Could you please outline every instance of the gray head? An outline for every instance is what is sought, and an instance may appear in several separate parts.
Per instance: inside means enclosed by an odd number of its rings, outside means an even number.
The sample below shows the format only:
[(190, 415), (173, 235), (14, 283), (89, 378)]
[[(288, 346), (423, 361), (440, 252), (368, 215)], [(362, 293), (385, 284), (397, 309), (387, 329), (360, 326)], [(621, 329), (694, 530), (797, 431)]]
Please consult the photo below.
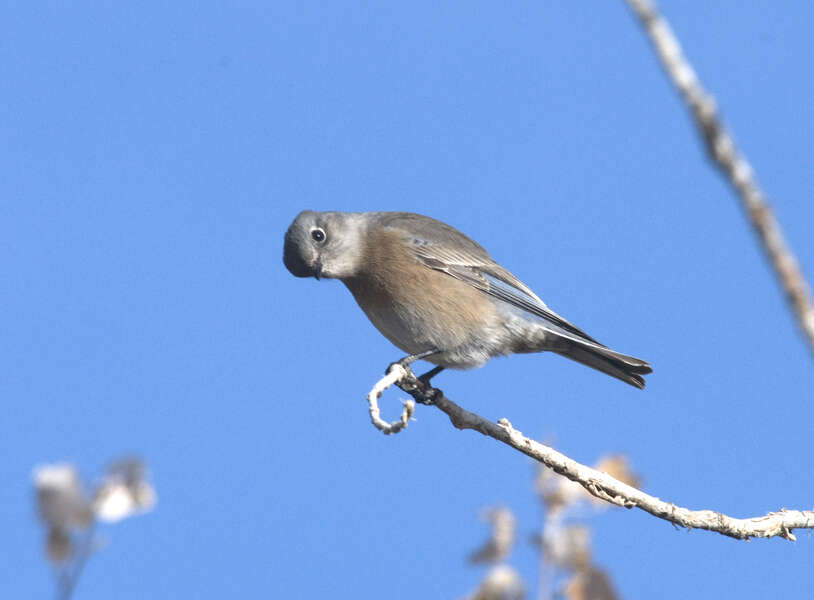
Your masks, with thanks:
[(285, 234), (283, 261), (287, 269), (296, 277), (310, 277), (343, 278), (353, 276), (357, 270), (357, 264), (362, 254), (364, 238), (367, 221), (365, 213), (316, 212), (308, 210), (301, 212), (292, 223)]

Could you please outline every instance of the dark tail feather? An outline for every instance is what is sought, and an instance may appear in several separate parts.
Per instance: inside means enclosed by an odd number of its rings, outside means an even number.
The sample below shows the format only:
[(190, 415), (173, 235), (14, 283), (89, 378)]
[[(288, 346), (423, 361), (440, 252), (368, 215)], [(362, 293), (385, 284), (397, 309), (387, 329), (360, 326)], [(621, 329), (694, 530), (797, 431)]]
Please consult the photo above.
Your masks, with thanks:
[(570, 359), (600, 371), (640, 389), (645, 388), (645, 382), (642, 376), (652, 372), (652, 368), (646, 361), (622, 354), (600, 345), (569, 338), (560, 338), (559, 343), (551, 350)]

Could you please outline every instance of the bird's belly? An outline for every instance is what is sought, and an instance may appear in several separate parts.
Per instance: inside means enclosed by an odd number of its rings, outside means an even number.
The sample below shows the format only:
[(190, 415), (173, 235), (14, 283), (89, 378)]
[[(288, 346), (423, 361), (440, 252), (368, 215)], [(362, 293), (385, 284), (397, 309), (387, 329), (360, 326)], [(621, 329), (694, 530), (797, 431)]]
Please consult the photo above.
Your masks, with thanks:
[(392, 306), (372, 305), (360, 306), (371, 322), (389, 341), (408, 354), (417, 354), (433, 348), (433, 343), (428, 334), (425, 323), (407, 311), (399, 310)]
[(437, 349), (439, 353), (426, 359), (430, 362), (450, 368), (469, 368), (481, 365), (492, 356), (504, 353), (506, 330), (492, 302), (480, 292), (446, 275), (438, 273), (446, 284), (444, 293), (426, 286), (418, 287), (423, 293), (416, 295), (395, 294), (387, 287), (378, 286), (375, 282), (345, 282), (369, 320), (389, 341), (408, 354), (415, 354)]

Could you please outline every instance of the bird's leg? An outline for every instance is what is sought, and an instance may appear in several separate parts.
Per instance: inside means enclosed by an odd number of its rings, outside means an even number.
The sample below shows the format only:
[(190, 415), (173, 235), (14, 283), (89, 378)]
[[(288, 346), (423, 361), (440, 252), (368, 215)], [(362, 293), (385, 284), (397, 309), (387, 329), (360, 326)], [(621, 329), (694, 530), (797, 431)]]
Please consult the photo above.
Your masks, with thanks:
[(391, 364), (399, 364), (404, 367), (408, 366), (414, 362), (441, 352), (436, 348), (432, 349), (418, 353), (409, 355)]
[(446, 368), (442, 366), (437, 366), (418, 377), (418, 381), (419, 380), (423, 382), (429, 386), (430, 384), (430, 380), (441, 372)]

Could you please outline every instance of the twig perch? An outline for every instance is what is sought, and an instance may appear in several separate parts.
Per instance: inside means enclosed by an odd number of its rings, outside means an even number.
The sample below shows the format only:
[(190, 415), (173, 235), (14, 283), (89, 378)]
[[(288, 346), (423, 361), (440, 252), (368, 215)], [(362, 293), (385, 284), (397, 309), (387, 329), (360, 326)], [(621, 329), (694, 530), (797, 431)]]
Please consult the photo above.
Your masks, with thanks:
[[(604, 473), (581, 464), (550, 447), (526, 437), (505, 418), (492, 422), (459, 406), (444, 396), (443, 392), (416, 378), (409, 367), (393, 364), (368, 395), (368, 401), (375, 400), (388, 387), (394, 384), (412, 396), (416, 401), (424, 403), (430, 398), (438, 409), (447, 414), (453, 425), (459, 429), (472, 429), (512, 447), (582, 486), (593, 496), (625, 508), (637, 508), (684, 528), (710, 530), (733, 538), (747, 540), (753, 537), (778, 537), (794, 541), (793, 529), (814, 529), (814, 510), (802, 511), (781, 509), (763, 516), (739, 520), (711, 510), (689, 510), (649, 495)], [(379, 418), (378, 407), (371, 407), (371, 419), (376, 427), (386, 433), (394, 433), (404, 428), (408, 419), (406, 406), (400, 421), (389, 424)]]
[(659, 12), (651, 0), (625, 0), (640, 22), (660, 60), (663, 68), (688, 108), (703, 139), (710, 157), (736, 192), (753, 229), (757, 236), (811, 351), (814, 352), (814, 308), (809, 287), (788, 244), (747, 159), (737, 148), (732, 137), (720, 120), (714, 99), (703, 87), (692, 66), (683, 54), (681, 46), (666, 20)]
[(369, 407), (369, 413), (372, 424), (386, 435), (397, 433), (405, 428), (414, 411), (415, 402), (411, 400), (404, 402), (401, 416), (399, 420), (389, 423), (381, 418), (378, 403), (378, 399), (384, 390), (391, 386), (406, 375), (407, 371), (400, 364), (394, 364), (388, 370), (384, 377), (376, 383), (367, 395), (367, 399)]

